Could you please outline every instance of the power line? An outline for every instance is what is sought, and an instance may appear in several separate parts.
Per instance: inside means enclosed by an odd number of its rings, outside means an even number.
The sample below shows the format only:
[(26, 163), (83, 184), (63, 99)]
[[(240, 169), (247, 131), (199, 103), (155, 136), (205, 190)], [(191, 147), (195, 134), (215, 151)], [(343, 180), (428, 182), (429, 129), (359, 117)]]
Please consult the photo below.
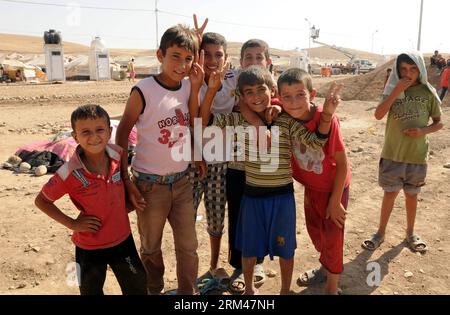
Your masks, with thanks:
[[(155, 12), (155, 10), (143, 9), (136, 9), (122, 8), (106, 7), (86, 6), (78, 5), (76, 6), (83, 9), (102, 10), (122, 11), (143, 12)], [(0, 0), (2, 2), (6, 2), (20, 4), (40, 5), (45, 6), (66, 7), (70, 7), (70, 5), (68, 4), (49, 3), (37, 2), (26, 1), (18, 0)]]
[[(161, 13), (168, 15), (181, 17), (188, 18), (192, 18), (192, 15), (181, 14), (179, 13), (156, 9), (136, 9), (126, 8), (108, 7), (86, 6), (80, 5), (76, 7), (83, 9), (100, 10), (124, 11), (135, 12)], [(208, 20), (211, 22), (221, 24), (231, 25), (244, 27), (257, 28), (291, 31), (305, 31), (305, 29), (298, 28), (280, 27), (271, 26), (263, 25), (255, 25), (240, 23), (211, 19)], [(40, 5), (44, 6), (67, 7), (70, 5), (64, 4), (50, 3), (36, 2), (20, 0), (0, 0), (0, 2), (4, 2), (20, 4)]]
[[(262, 28), (278, 30), (300, 31), (304, 31), (306, 29), (296, 28), (278, 27), (263, 25), (254, 25), (239, 23), (230, 22), (212, 19), (209, 19), (209, 22), (221, 24), (249, 27), (254, 28)], [(170, 12), (162, 10), (158, 10), (158, 12), (165, 14), (170, 15), (188, 18), (192, 18), (192, 16), (190, 16), (182, 14)]]
[[(83, 9), (113, 11), (140, 12), (151, 13), (155, 14), (157, 24), (157, 17), (159, 13), (163, 14), (191, 19), (193, 15), (188, 15), (179, 13), (162, 10), (158, 9), (156, 0), (155, 3), (155, 9), (124, 8), (112, 7), (106, 7), (90, 6), (78, 5), (77, 8)], [(281, 27), (265, 25), (256, 25), (241, 23), (212, 19), (210, 17), (209, 21), (212, 23), (222, 24), (243, 27), (265, 29), (296, 32), (307, 31), (303, 28), (297, 28)], [(38, 5), (47, 6), (62, 7), (66, 8), (71, 6), (67, 4), (53, 3), (40, 2), (21, 0), (0, 0), (0, 2), (14, 3), (17, 4)], [(340, 34), (321, 32), (324, 34), (332, 35), (333, 36), (348, 37), (350, 34)], [(158, 35), (156, 36), (157, 46), (158, 48)], [(356, 36), (355, 35), (352, 37), (363, 37), (362, 35)], [(108, 37), (116, 37), (111, 35)], [(157, 33), (158, 34), (158, 29), (156, 29)], [(143, 39), (136, 39), (139, 40), (145, 40)]]
[[(104, 38), (112, 38), (126, 40), (131, 41), (129, 40), (144, 41), (149, 41), (149, 38), (143, 38), (124, 36), (119, 36), (110, 34), (106, 34), (102, 33), (98, 35), (100, 35)], [(64, 32), (65, 35), (80, 37), (91, 37), (95, 36), (93, 34)], [(28, 34), (38, 35), (42, 35), (43, 33), (41, 32), (33, 31), (22, 29), (21, 32), (28, 33), (26, 34), (17, 34), (26, 36)], [(5, 33), (17, 31), (17, 29), (0, 28), (0, 33), (5, 32), (7, 32)]]

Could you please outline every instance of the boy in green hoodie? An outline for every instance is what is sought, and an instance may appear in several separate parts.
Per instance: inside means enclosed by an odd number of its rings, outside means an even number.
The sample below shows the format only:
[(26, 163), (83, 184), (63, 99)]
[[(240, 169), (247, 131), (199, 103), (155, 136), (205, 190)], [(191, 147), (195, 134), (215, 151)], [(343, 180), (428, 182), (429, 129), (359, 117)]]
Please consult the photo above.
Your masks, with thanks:
[[(379, 185), (384, 189), (384, 195), (382, 203), (379, 227), (377, 232), (362, 243), (363, 248), (374, 251), (384, 241), (387, 224), (395, 202), (400, 190), (404, 190), (407, 219), (406, 241), (411, 251), (424, 253), (428, 249), (426, 243), (414, 233), (414, 228), (417, 206), (417, 197), (424, 185), (427, 171), (428, 143), (427, 135), (442, 129), (440, 101), (435, 89), (427, 82), (427, 73), (423, 57), (420, 53), (411, 53), (398, 56), (383, 94), (383, 99), (375, 111), (375, 118), (381, 120), (388, 113), (385, 134), (385, 140), (379, 164)], [(432, 123), (428, 124), (431, 117)]]

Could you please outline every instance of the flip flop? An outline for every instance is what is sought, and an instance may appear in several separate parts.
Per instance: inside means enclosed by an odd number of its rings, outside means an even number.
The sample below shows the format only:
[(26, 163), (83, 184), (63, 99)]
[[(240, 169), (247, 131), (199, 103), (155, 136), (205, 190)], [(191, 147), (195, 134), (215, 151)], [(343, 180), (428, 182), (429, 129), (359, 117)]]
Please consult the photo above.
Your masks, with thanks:
[(318, 268), (316, 268), (308, 270), (299, 276), (297, 280), (297, 285), (300, 286), (307, 286), (315, 284), (319, 284), (325, 282), (327, 278), (327, 276), (325, 271), (322, 266)]
[(219, 280), (217, 278), (213, 278), (211, 279), (205, 279), (198, 284), (199, 292), (200, 295), (204, 295), (209, 292), (212, 291), (227, 291), (230, 285), (226, 284), (221, 284)]
[(409, 248), (414, 252), (425, 253), (428, 249), (428, 247), (426, 243), (417, 235), (412, 235), (408, 237), (407, 236), (406, 241), (407, 243)]
[(241, 269), (236, 269), (233, 273), (231, 277), (230, 288), (231, 291), (236, 294), (242, 294), (245, 290), (245, 285), (244, 276)]
[(260, 286), (265, 283), (266, 279), (266, 276), (263, 265), (261, 264), (256, 264), (254, 268), (254, 285), (256, 286)]
[(373, 251), (379, 247), (384, 241), (384, 236), (380, 236), (379, 234), (373, 234), (370, 239), (367, 239), (362, 242), (361, 246), (365, 249), (372, 251)]
[(211, 276), (217, 280), (219, 284), (224, 286), (228, 286), (231, 280), (230, 277), (224, 268), (210, 269), (209, 272)]

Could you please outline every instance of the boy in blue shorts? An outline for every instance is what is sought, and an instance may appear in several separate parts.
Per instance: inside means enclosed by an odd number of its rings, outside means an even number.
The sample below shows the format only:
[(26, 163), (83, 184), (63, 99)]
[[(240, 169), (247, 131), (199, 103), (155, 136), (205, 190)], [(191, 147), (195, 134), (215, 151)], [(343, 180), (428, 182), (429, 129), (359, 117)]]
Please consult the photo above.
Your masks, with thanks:
[[(256, 148), (254, 140), (250, 139), (249, 135), (245, 136), (245, 176), (246, 182), (237, 227), (236, 246), (242, 253), (242, 261), (245, 284), (245, 294), (250, 295), (257, 293), (253, 280), (254, 267), (256, 263), (257, 257), (263, 257), (269, 254), (271, 258), (279, 255), (282, 280), (281, 294), (289, 294), (293, 268), (293, 257), (296, 246), (295, 217), (295, 202), (293, 192), (292, 172), (290, 166), (291, 140), (296, 139), (309, 147), (320, 148), (326, 143), (330, 126), (329, 121), (321, 124), (317, 132), (311, 132), (286, 114), (282, 114), (271, 127), (272, 133), (272, 142), (270, 157)], [(238, 81), (239, 90), (243, 100), (251, 110), (255, 112), (265, 121), (265, 111), (270, 106), (271, 94), (274, 82), (268, 70), (258, 66), (252, 66), (241, 72)], [(200, 109), (200, 115), (204, 125), (209, 124), (223, 128), (227, 126), (242, 127), (247, 128), (251, 126), (240, 113), (218, 114), (210, 120), (210, 107), (203, 103)], [(331, 118), (335, 108), (328, 106), (325, 112)], [(250, 130), (250, 134), (256, 134)]]

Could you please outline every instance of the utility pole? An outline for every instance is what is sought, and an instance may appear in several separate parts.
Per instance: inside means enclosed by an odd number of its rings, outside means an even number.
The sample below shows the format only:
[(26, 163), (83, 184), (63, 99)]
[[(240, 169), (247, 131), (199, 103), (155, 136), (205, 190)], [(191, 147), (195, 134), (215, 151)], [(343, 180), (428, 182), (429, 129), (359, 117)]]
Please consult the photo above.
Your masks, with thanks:
[(308, 35), (309, 45), (309, 49), (311, 49), (311, 33), (310, 35), (311, 29), (311, 22), (306, 18), (305, 17), (305, 21), (308, 22)]
[(371, 52), (374, 53), (374, 37), (377, 32), (378, 34), (378, 30), (377, 30), (373, 32), (372, 35), (372, 41)]
[(417, 50), (420, 51), (421, 45), (421, 40), (422, 24), (423, 12), (423, 8), (424, 0), (421, 0), (420, 16), (419, 29), (418, 39)]
[(155, 0), (155, 14), (156, 20), (155, 18), (156, 24), (156, 49), (160, 48), (159, 47), (159, 38), (158, 27), (159, 29), (158, 24), (158, 9), (157, 4), (158, 6), (158, 0)]

